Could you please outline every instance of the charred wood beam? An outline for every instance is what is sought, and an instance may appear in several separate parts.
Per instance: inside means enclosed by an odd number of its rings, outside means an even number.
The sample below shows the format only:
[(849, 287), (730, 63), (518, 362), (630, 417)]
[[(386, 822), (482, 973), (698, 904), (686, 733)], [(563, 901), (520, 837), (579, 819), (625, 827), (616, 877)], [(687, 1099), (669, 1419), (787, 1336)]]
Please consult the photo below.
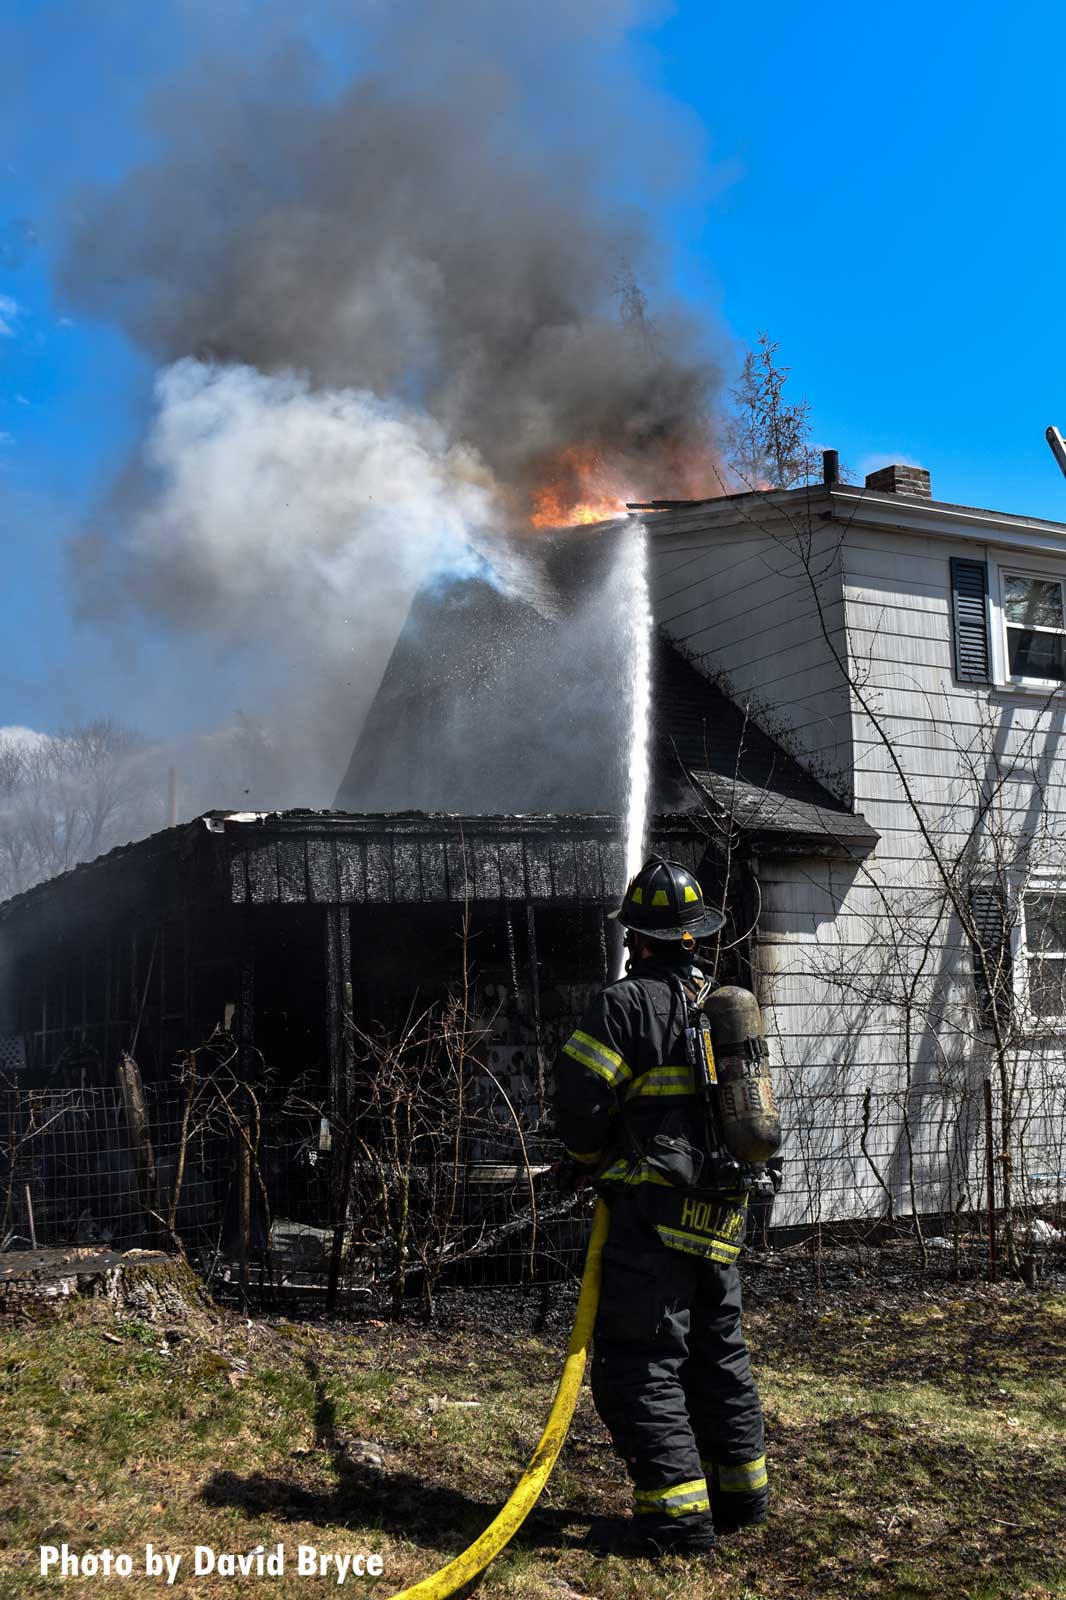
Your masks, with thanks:
[(527, 933), (527, 948), (536, 1057), (536, 1085), (538, 1110), (542, 1117), (545, 1109), (545, 1089), (546, 1067), (543, 1040), (540, 993), (539, 968), (536, 935), (535, 913), (533, 905), (527, 902), (526, 911)]
[(609, 983), (622, 967), (623, 942), (624, 936), (621, 926), (617, 920), (609, 917), (605, 909), (600, 909), (600, 936), (603, 976), (604, 982)]
[(355, 1053), (350, 1023), (352, 1004), (350, 919), (347, 906), (334, 904), (325, 909), (325, 963), (329, 1061), (329, 1107), (331, 1118), (344, 1126), (348, 1123), (354, 1108)]
[(120, 1057), (117, 1074), (126, 1117), (131, 1152), (137, 1174), (139, 1197), (146, 1237), (151, 1237), (157, 1229), (158, 1204), (156, 1160), (150, 1136), (147, 1110), (140, 1071), (132, 1057), (124, 1051)]
[(355, 1052), (351, 1021), (353, 1002), (351, 974), (351, 923), (347, 906), (335, 904), (327, 907), (325, 914), (325, 957), (327, 1020), (329, 1033), (329, 1109), (336, 1174), (333, 1201), (334, 1226), (327, 1293), (327, 1309), (331, 1311), (336, 1307), (343, 1250), (352, 1185), (355, 1147)]
[(255, 1053), (255, 954), (253, 933), (250, 923), (246, 921), (243, 929), (239, 976), (239, 996), (237, 1026), (238, 1058), (242, 1080), (248, 1083), (254, 1075)]
[(252, 1187), (251, 1164), (253, 1128), (249, 1121), (243, 1119), (238, 1128), (236, 1138), (236, 1156), (238, 1183), (238, 1278), (242, 1306), (247, 1309), (250, 1302), (250, 1283), (249, 1272), (251, 1249), (251, 1193)]
[(106, 1064), (111, 1060), (111, 1037), (113, 1002), (113, 949), (110, 931), (105, 935), (104, 968), (104, 985), (103, 1056), (106, 1072)]

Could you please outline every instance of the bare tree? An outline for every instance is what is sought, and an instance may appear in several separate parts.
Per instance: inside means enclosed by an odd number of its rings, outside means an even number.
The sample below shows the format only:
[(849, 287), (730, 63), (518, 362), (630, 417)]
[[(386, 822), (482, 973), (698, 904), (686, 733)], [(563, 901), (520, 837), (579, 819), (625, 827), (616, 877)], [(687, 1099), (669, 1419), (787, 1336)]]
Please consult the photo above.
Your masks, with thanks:
[(804, 398), (789, 405), (784, 393), (791, 369), (776, 364), (779, 346), (765, 331), (759, 333), (756, 350), (747, 352), (738, 383), (732, 391), (735, 408), (725, 427), (726, 464), (749, 489), (788, 488), (807, 480), (812, 476), (814, 456), (810, 441), (810, 403)]
[(15, 894), (148, 831), (162, 822), (161, 800), (149, 778), (147, 744), (140, 736), (110, 718), (102, 718), (32, 741), (0, 740), (0, 899)]

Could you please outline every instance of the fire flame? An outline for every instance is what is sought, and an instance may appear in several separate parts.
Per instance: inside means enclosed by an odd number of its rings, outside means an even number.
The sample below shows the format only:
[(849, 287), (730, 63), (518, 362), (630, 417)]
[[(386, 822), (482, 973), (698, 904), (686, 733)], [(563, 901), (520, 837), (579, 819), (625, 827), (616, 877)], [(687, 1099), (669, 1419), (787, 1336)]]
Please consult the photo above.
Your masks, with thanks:
[(533, 493), (530, 523), (535, 528), (563, 527), (597, 522), (625, 514), (627, 491), (615, 482), (607, 465), (595, 450), (574, 446), (562, 451), (549, 468), (549, 481)]
[(613, 460), (591, 446), (577, 445), (563, 449), (547, 463), (542, 473), (542, 484), (532, 495), (530, 522), (534, 529), (559, 528), (611, 519), (626, 514), (626, 502), (663, 495), (694, 500), (712, 498), (727, 492), (725, 480), (708, 440), (656, 440), (645, 449), (619, 454)]

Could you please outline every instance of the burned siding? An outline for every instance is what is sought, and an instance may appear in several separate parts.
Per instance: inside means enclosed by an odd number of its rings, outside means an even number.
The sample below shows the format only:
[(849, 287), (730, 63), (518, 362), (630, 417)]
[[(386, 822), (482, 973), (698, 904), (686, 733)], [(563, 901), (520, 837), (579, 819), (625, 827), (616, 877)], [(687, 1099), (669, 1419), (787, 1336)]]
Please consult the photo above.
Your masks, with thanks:
[[(323, 833), (322, 824), (287, 822), (284, 834), (275, 833), (270, 819), (264, 819), (261, 834), (250, 824), (217, 819), (212, 825), (224, 833), (230, 901), (239, 905), (311, 902), (355, 905), (429, 902), (564, 901), (602, 903), (618, 898), (625, 867), (614, 818), (590, 819), (585, 831), (573, 818), (545, 818), (523, 824), (513, 819), (396, 819), (383, 831), (381, 819), (347, 819)], [(691, 827), (669, 838), (669, 847), (694, 868), (699, 852)]]

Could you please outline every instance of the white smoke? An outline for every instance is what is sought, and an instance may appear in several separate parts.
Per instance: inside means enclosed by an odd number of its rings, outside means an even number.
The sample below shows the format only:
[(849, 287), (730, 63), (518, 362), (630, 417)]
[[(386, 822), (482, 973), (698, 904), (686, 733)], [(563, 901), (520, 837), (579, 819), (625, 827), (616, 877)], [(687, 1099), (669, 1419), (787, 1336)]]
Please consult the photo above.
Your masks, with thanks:
[[(156, 412), (142, 456), (152, 493), (142, 500), (121, 542), (121, 583), (138, 604), (217, 645), (220, 638), (255, 669), (244, 677), (284, 727), (293, 713), (306, 718), (305, 742), (295, 776), (307, 803), (327, 804), (415, 590), (428, 581), (485, 573), (484, 550), (500, 520), (490, 475), (472, 449), (449, 443), (439, 425), (420, 411), (357, 389), (314, 389), (297, 373), (263, 374), (252, 368), (185, 359), (162, 371), (156, 386)], [(320, 770), (309, 785), (308, 760)]]
[[(480, 566), (471, 544), (497, 522), (490, 477), (472, 450), (448, 443), (439, 425), (423, 414), (357, 389), (313, 391), (297, 373), (265, 375), (249, 367), (208, 365), (189, 358), (163, 371), (156, 384), (158, 410), (144, 453), (158, 485), (157, 497), (139, 514), (128, 544), (130, 584), (188, 620), (184, 605), (193, 598), (207, 619), (222, 610), (233, 620), (262, 626), (262, 604), (271, 603), (277, 623), (295, 612), (307, 634), (307, 615), (320, 611), (328, 631), (319, 637), (320, 648), (348, 656), (355, 645), (350, 607), (357, 626), (371, 620), (379, 588), (403, 588), (438, 574), (470, 575)], [(374, 558), (374, 578), (368, 582), (368, 556)]]

